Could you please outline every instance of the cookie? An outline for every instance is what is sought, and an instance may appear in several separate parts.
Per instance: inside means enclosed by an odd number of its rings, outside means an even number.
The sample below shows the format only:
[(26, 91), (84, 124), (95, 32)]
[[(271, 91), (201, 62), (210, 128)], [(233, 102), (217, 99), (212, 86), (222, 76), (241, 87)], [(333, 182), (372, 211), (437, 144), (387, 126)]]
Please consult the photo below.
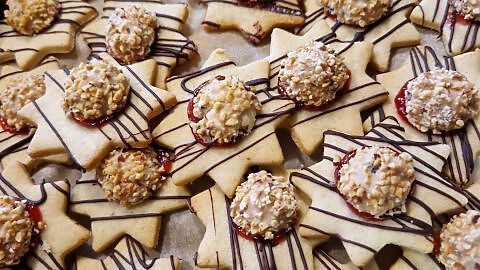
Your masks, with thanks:
[[(227, 196), (231, 197), (241, 180), (241, 176), (246, 172), (249, 166), (258, 165), (279, 165), (283, 163), (283, 154), (275, 133), (276, 128), (293, 108), (292, 102), (284, 99), (276, 92), (268, 88), (268, 79), (269, 65), (266, 60), (260, 60), (247, 65), (238, 67), (231, 61), (222, 49), (217, 49), (209, 57), (202, 69), (189, 74), (171, 77), (167, 81), (167, 90), (177, 97), (178, 103), (166, 116), (154, 130), (153, 135), (157, 143), (175, 151), (175, 159), (172, 164), (171, 177), (173, 182), (178, 185), (185, 185), (206, 174), (213, 179)], [(217, 75), (226, 76), (237, 76), (255, 93), (258, 100), (262, 105), (262, 109), (256, 115), (256, 119), (250, 134), (243, 137), (236, 143), (228, 146), (205, 145), (198, 143), (190, 128), (187, 110), (189, 101), (193, 98), (195, 89), (207, 81), (215, 78)]]
[[(363, 135), (360, 112), (379, 104), (387, 99), (388, 92), (377, 82), (367, 75), (365, 71), (372, 53), (372, 44), (368, 42), (341, 42), (334, 38), (323, 20), (319, 21), (303, 35), (298, 36), (276, 28), (273, 33), (269, 59), (271, 69), (270, 73), (271, 79), (270, 84), (273, 91), (278, 92), (278, 75), (282, 65), (282, 60), (287, 57), (287, 53), (308, 42), (314, 40), (322, 42), (334, 50), (336, 55), (340, 55), (351, 74), (348, 90), (344, 91), (328, 104), (312, 109), (299, 108), (294, 112), (285, 125), (289, 130), (294, 141), (301, 151), (307, 154), (312, 154), (322, 142), (324, 130), (333, 129), (355, 135)], [(337, 125), (340, 120), (343, 125)]]
[(449, 4), (449, 0), (422, 0), (412, 12), (410, 18), (412, 22), (421, 26), (432, 29), (439, 32), (444, 44), (446, 50), (449, 55), (456, 55), (473, 50), (480, 47), (480, 36), (478, 30), (480, 25), (478, 19), (474, 20), (467, 20), (463, 18), (462, 14), (458, 14), (454, 7)]
[(3, 19), (0, 23), (0, 62), (15, 60), (18, 66), (22, 69), (31, 69), (41, 62), (48, 54), (67, 53), (73, 50), (75, 45), (75, 36), (78, 29), (92, 19), (97, 15), (96, 9), (85, 1), (73, 1), (61, 0), (59, 3), (59, 17), (54, 19), (51, 26), (44, 30), (34, 35), (23, 35), (16, 31)]
[(319, 270), (362, 270), (360, 269), (367, 270), (375, 270), (379, 269), (378, 265), (373, 260), (366, 265), (360, 268), (356, 266), (350, 261), (345, 262), (341, 262), (337, 260), (325, 251), (319, 247), (318, 247), (313, 250), (314, 262), (314, 269)]
[[(226, 197), (222, 191), (217, 185), (192, 197), (192, 209), (197, 216), (206, 227), (206, 231), (195, 257), (195, 262), (198, 267), (210, 267), (236, 269), (290, 269), (294, 268), (309, 269), (313, 269), (313, 260), (311, 243), (298, 234), (298, 226), (285, 233), (284, 239), (275, 245), (268, 241), (264, 240), (250, 240), (243, 237), (234, 227), (232, 219), (230, 217), (230, 199)], [(305, 209), (307, 205), (301, 205), (299, 209)]]
[(142, 203), (128, 207), (123, 206), (116, 202), (109, 201), (106, 196), (104, 191), (98, 182), (95, 170), (84, 173), (73, 188), (70, 203), (70, 210), (76, 213), (88, 216), (91, 223), (92, 239), (92, 249), (99, 252), (107, 248), (124, 235), (129, 235), (148, 248), (156, 248), (159, 237), (161, 222), (161, 218), (163, 214), (187, 207), (187, 204), (190, 197), (189, 191), (184, 187), (177, 187), (169, 178), (160, 186), (159, 190)]
[[(28, 131), (17, 132), (7, 125), (9, 124), (5, 122), (0, 128), (0, 157), (3, 168), (7, 167), (13, 162), (18, 161), (26, 165), (29, 169), (39, 165), (40, 162), (47, 163), (45, 162), (68, 164), (69, 162), (69, 157), (63, 154), (45, 157), (41, 160), (32, 160), (26, 153), (26, 149), (36, 128), (31, 127)], [(5, 65), (2, 69), (0, 77), (0, 88), (3, 92), (8, 84), (12, 82), (12, 79), (19, 78), (20, 76), (41, 75), (46, 71), (58, 70), (58, 59), (52, 57), (48, 57), (37, 67), (28, 71), (22, 71), (17, 67), (10, 65)], [(8, 129), (3, 129), (6, 123)]]
[[(394, 263), (390, 269), (394, 270), (413, 269), (445, 269), (442, 263), (432, 254), (428, 254), (420, 253), (416, 251), (405, 248), (403, 248), (403, 253), (401, 257)], [(465, 196), (468, 198), (468, 202), (464, 210), (480, 210), (480, 182), (476, 182), (469, 187), (463, 191)], [(444, 223), (449, 222), (446, 220)]]
[(412, 269), (410, 270), (419, 269), (427, 269), (438, 270), (445, 269), (443, 265), (436, 259), (434, 255), (421, 253), (407, 248), (402, 249), (403, 252), (399, 259), (388, 269), (393, 270), (405, 270)]
[(304, 34), (314, 26), (317, 21), (326, 21), (340, 40), (366, 41), (373, 44), (373, 51), (370, 63), (371, 68), (384, 72), (388, 70), (390, 59), (392, 49), (399, 47), (410, 46), (416, 45), (420, 43), (420, 35), (414, 26), (409, 21), (408, 16), (417, 3), (415, 0), (410, 0), (390, 1), (391, 5), (386, 14), (373, 24), (364, 27), (352, 26), (347, 24), (341, 23), (329, 15), (325, 7), (318, 0), (304, 0), (306, 19), (303, 25), (295, 29), (295, 33), (300, 34)]
[[(405, 140), (404, 131), (397, 122), (395, 118), (388, 118), (375, 126), (366, 136), (353, 136), (330, 130), (325, 132), (323, 161), (296, 172), (291, 173), (290, 177), (293, 184), (313, 199), (306, 216), (300, 223), (300, 232), (302, 236), (320, 241), (324, 241), (332, 235), (336, 235), (341, 239), (350, 258), (355, 265), (362, 266), (369, 262), (382, 247), (388, 244), (394, 244), (414, 249), (424, 253), (431, 252), (433, 247), (433, 233), (432, 220), (436, 215), (458, 209), (467, 204), (467, 199), (458, 188), (440, 176), (440, 172), (449, 154), (449, 148), (446, 144)], [(344, 165), (359, 151), (374, 149), (370, 146), (379, 146), (392, 152), (403, 158), (410, 157), (410, 166), (403, 165), (398, 168), (405, 168), (404, 173), (414, 173), (413, 191), (408, 195), (409, 189), (402, 188), (403, 199), (399, 200), (402, 204), (397, 211), (401, 213), (390, 216), (376, 217), (373, 212), (359, 213), (365, 211), (350, 198), (342, 196), (336, 182), (342, 181)], [(406, 183), (402, 181), (402, 187), (408, 187)], [(349, 196), (353, 193), (343, 193)], [(340, 189), (344, 192), (343, 184)], [(389, 204), (391, 197), (385, 205)], [(377, 169), (371, 172), (376, 173)]]
[[(14, 129), (8, 126), (7, 119), (2, 117), (4, 124), (1, 125), (0, 130), (0, 158), (29, 142), (34, 133), (35, 129), (31, 128), (18, 132)], [(0, 88), (2, 92), (5, 92), (8, 85), (13, 82), (12, 80), (21, 76), (36, 75), (40, 75), (47, 71), (52, 71), (58, 69), (58, 59), (52, 57), (46, 59), (37, 67), (31, 70), (23, 72), (18, 68), (10, 65), (6, 65), (2, 68), (0, 78)], [(7, 126), (7, 129), (3, 128)]]
[[(86, 170), (94, 168), (99, 161), (112, 149), (123, 146), (127, 147), (142, 148), (148, 146), (152, 140), (148, 125), (149, 120), (176, 104), (176, 99), (171, 93), (154, 87), (150, 84), (154, 78), (154, 72), (157, 67), (154, 60), (147, 60), (133, 65), (121, 66), (122, 73), (126, 76), (130, 84), (130, 94), (127, 98), (128, 101), (123, 109), (102, 125), (95, 127), (87, 127), (71, 117), (66, 115), (62, 107), (66, 81), (70, 71), (66, 69), (45, 73), (46, 95), (22, 108), (19, 114), (36, 123), (38, 128), (28, 148), (29, 155), (35, 158), (53, 154), (68, 153), (77, 166)], [(121, 67), (109, 54), (98, 54), (99, 60), (104, 60), (112, 66)]]
[(80, 34), (87, 43), (93, 54), (96, 54), (107, 51), (107, 46), (106, 39), (108, 19), (114, 13), (117, 8), (127, 8), (133, 5), (146, 9), (149, 12), (154, 13), (158, 22), (155, 39), (150, 47), (150, 51), (146, 56), (146, 58), (155, 60), (157, 64), (156, 77), (153, 84), (157, 87), (161, 88), (165, 88), (165, 79), (170, 76), (172, 69), (190, 59), (197, 51), (195, 44), (182, 33), (188, 14), (187, 4), (167, 4), (159, 0), (152, 1), (106, 1), (103, 9), (103, 13), (100, 18), (89, 24), (81, 30)]
[(230, 0), (225, 1), (213, 0), (202, 0), (201, 2), (207, 6), (205, 17), (202, 24), (207, 31), (235, 30), (240, 31), (247, 40), (255, 44), (260, 43), (263, 39), (269, 35), (274, 28), (278, 27), (290, 29), (302, 24), (304, 21), (304, 15), (299, 3), (297, 0), (280, 1)]
[(118, 269), (139, 269), (162, 270), (167, 269), (176, 270), (180, 270), (180, 262), (178, 258), (174, 256), (170, 256), (167, 258), (159, 258), (151, 257), (140, 243), (130, 236), (126, 235), (118, 242), (111, 254), (104, 258), (100, 259), (92, 259), (92, 258), (77, 256), (75, 263), (75, 269), (78, 270), (101, 269), (107, 269), (111, 270)]
[(13, 164), (2, 172), (0, 178), (1, 194), (8, 195), (25, 200), (32, 205), (33, 211), (40, 211), (36, 215), (32, 212), (31, 216), (44, 222), (47, 226), (40, 232), (38, 242), (36, 246), (32, 251), (31, 255), (27, 255), (24, 259), (29, 268), (34, 269), (65, 269), (64, 257), (89, 239), (89, 231), (78, 224), (67, 216), (66, 211), (69, 198), (69, 191), (70, 187), (68, 181), (50, 182), (43, 182), (39, 185), (35, 185), (32, 180), (29, 173), (24, 165), (18, 162)]
[[(425, 46), (426, 47), (419, 46), (410, 50), (409, 56), (404, 63), (399, 69), (386, 73), (377, 75), (377, 80), (386, 88), (389, 93), (389, 99), (364, 122), (364, 128), (367, 132), (372, 125), (381, 121), (388, 115), (399, 116), (394, 100), (398, 93), (407, 82), (425, 72), (439, 68), (450, 70), (457, 71), (466, 76), (476, 87), (480, 87), (480, 80), (478, 74), (480, 74), (480, 49), (474, 52), (462, 54), (454, 57), (443, 56), (435, 52), (431, 47)], [(478, 114), (474, 119), (467, 122), (464, 127), (451, 132), (438, 135), (431, 135), (419, 131), (408, 122), (401, 119), (400, 123), (405, 130), (407, 138), (414, 140), (427, 141), (435, 141), (445, 143), (451, 147), (452, 151), (446, 166), (445, 171), (452, 180), (452, 181), (461, 186), (466, 186), (471, 179), (471, 175), (475, 169), (475, 162), (480, 150), (480, 135), (478, 131), (480, 117)]]

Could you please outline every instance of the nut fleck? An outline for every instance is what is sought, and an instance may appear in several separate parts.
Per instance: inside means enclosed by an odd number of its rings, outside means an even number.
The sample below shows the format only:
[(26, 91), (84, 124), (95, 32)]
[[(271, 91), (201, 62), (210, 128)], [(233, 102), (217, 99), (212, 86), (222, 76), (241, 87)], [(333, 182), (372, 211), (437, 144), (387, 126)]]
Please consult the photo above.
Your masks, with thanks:
[(143, 8), (133, 5), (126, 9), (117, 8), (108, 20), (106, 37), (107, 49), (112, 56), (124, 64), (131, 64), (141, 60), (145, 59), (146, 55), (150, 52), (150, 48), (155, 38), (158, 23), (155, 15), (150, 13)]
[(441, 243), (438, 258), (448, 270), (462, 270), (477, 269), (480, 264), (480, 224), (479, 220), (480, 216), (480, 212), (476, 210), (470, 210), (465, 213), (462, 213), (452, 218), (451, 221), (443, 226), (440, 236)]
[(286, 179), (280, 176), (275, 176), (263, 170), (256, 173), (249, 174), (246, 181), (237, 187), (235, 195), (230, 207), (230, 214), (234, 223), (247, 233), (264, 237), (266, 239), (273, 239), (275, 233), (289, 229), (296, 219), (298, 214), (297, 211), (298, 206), (293, 185)]
[(336, 55), (334, 50), (321, 42), (312, 41), (288, 53), (286, 58), (281, 61), (281, 68), (279, 72), (279, 86), (288, 96), (305, 105), (321, 106), (331, 101), (336, 97), (336, 93), (344, 87), (350, 77), (348, 70), (341, 57)]
[(373, 23), (379, 20), (389, 9), (391, 0), (319, 0), (322, 5), (327, 7), (330, 14), (334, 15), (338, 21), (344, 24), (354, 25), (364, 27)]
[(144, 149), (117, 149), (110, 152), (101, 163), (97, 169), (97, 178), (109, 201), (117, 202), (123, 206), (133, 206), (142, 202), (147, 199), (155, 192), (159, 189), (166, 179), (165, 174), (166, 170), (159, 160), (156, 152), (149, 147)]
[(406, 212), (405, 203), (415, 177), (415, 173), (412, 156), (405, 151), (399, 154), (387, 147), (373, 147), (357, 148), (355, 154), (347, 163), (342, 165), (340, 169), (340, 175), (337, 187), (339, 191), (351, 205), (361, 212), (364, 212), (376, 217), (379, 217), (385, 214), (394, 214), (397, 212)]
[(256, 96), (238, 77), (232, 76), (218, 76), (203, 84), (199, 89), (198, 93), (193, 99), (193, 116), (200, 121), (190, 121), (190, 126), (193, 132), (197, 134), (205, 143), (230, 143), (242, 136), (248, 135), (251, 131), (254, 125), (257, 111), (261, 110), (261, 105)]
[(57, 0), (7, 0), (7, 4), (10, 8), (4, 12), (7, 23), (18, 32), (25, 35), (32, 35), (40, 32), (51, 25), (58, 13), (60, 8), (59, 1)]
[(406, 105), (406, 117), (412, 125), (422, 132), (426, 132), (431, 131), (436, 134), (457, 129), (462, 128), (468, 120), (476, 116), (480, 110), (480, 97), (478, 89), (462, 74), (456, 71), (441, 69), (436, 69), (421, 74), (416, 78), (409, 82), (405, 91)]
[(34, 127), (34, 123), (32, 123), (25, 118), (18, 115), (17, 113), (23, 106), (40, 97), (45, 93), (44, 75), (31, 75), (21, 74), (11, 79), (7, 82), (6, 87), (0, 90), (0, 116), (6, 120), (7, 124), (18, 132), (25, 128)]
[(65, 83), (65, 95), (63, 104), (63, 108), (67, 115), (71, 115), (76, 119), (81, 121), (90, 120), (95, 120), (109, 116), (123, 109), (127, 101), (129, 92), (129, 83), (128, 79), (123, 73), (121, 69), (105, 61), (95, 59), (87, 63), (81, 63), (79, 66), (72, 69)]

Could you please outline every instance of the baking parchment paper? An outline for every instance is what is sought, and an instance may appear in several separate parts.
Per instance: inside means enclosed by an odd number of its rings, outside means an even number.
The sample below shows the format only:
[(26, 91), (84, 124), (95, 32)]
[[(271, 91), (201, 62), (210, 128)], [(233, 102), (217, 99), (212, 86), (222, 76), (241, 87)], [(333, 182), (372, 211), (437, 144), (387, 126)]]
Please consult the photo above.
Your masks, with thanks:
[[(214, 49), (219, 48), (225, 49), (230, 58), (240, 66), (268, 56), (269, 50), (269, 39), (266, 40), (259, 45), (255, 46), (248, 42), (237, 31), (223, 32), (206, 32), (200, 24), (205, 12), (205, 7), (196, 1), (188, 0), (189, 16), (183, 32), (198, 45), (199, 55), (174, 71), (174, 74), (181, 74), (198, 69)], [(152, 254), (162, 257), (172, 254), (182, 259), (182, 269), (195, 269), (193, 258), (205, 230), (204, 226), (197, 220), (195, 216), (187, 210), (165, 215), (163, 219), (158, 249), (152, 251)], [(321, 156), (321, 150), (310, 157), (301, 154), (285, 130), (279, 130), (278, 134), (282, 143), (286, 168), (299, 168), (310, 165), (320, 160)], [(73, 185), (76, 179), (80, 178), (80, 172), (63, 166), (55, 165), (47, 165), (39, 169), (34, 175), (36, 182), (44, 179), (51, 181), (63, 179), (69, 179)], [(74, 65), (86, 60), (90, 50), (81, 37), (77, 36), (75, 52), (65, 55), (58, 55), (63, 65)], [(431, 46), (439, 52), (444, 52), (443, 46), (438, 34), (428, 30), (419, 29), (422, 34), (422, 44)], [(392, 247), (388, 247), (380, 252), (376, 259), (383, 270), (393, 262), (399, 250)], [(333, 241), (324, 245), (327, 250), (341, 261), (345, 261), (346, 257), (340, 243)], [(394, 69), (401, 65), (408, 53), (408, 48), (394, 50), (390, 69)], [(213, 183), (208, 179), (200, 179), (191, 184), (192, 193), (198, 193)], [(87, 243), (78, 249), (75, 253), (83, 256), (96, 257), (103, 256), (111, 250), (107, 250), (101, 254), (96, 254), (92, 251)], [(89, 225), (84, 217), (71, 215), (88, 229)], [(101, 12), (102, 0), (89, 1)], [(181, 1), (166, 1), (166, 3), (177, 3)], [(369, 71), (371, 75), (375, 76), (375, 71)], [(74, 259), (71, 254), (69, 260)]]

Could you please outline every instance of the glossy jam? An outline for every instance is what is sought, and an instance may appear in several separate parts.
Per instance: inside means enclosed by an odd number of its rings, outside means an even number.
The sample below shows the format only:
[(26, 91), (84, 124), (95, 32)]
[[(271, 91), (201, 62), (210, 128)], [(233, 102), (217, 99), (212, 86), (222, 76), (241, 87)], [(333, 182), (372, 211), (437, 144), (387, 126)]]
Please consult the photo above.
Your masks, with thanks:
[(320, 106), (308, 105), (306, 105), (301, 102), (295, 100), (287, 94), (287, 93), (283, 87), (278, 86), (277, 88), (277, 92), (281, 95), (285, 96), (292, 100), (296, 103), (297, 107), (307, 110), (312, 111), (320, 110), (329, 105), (344, 94), (347, 93), (350, 87), (351, 77), (351, 71), (347, 69), (347, 74), (349, 75), (349, 79), (344, 84), (343, 88), (336, 92), (336, 94), (335, 98), (331, 101), (327, 103)]
[(3, 130), (7, 131), (9, 133), (16, 135), (23, 135), (28, 134), (29, 130), (29, 128), (27, 127), (23, 128), (19, 131), (18, 131), (14, 128), (8, 124), (6, 119), (2, 117), (0, 117), (0, 124)]
[[(356, 150), (353, 150), (348, 153), (338, 162), (334, 163), (335, 168), (334, 175), (335, 184), (338, 185), (339, 180), (341, 175), (340, 171), (343, 165), (347, 164), (356, 154)], [(376, 221), (380, 221), (385, 220), (386, 216), (376, 217), (375, 216), (370, 214), (370, 213), (360, 211), (357, 209), (346, 200), (341, 193), (339, 193), (344, 199), (347, 205), (353, 213), (362, 218), (367, 220)], [(398, 155), (399, 155), (399, 153), (393, 149), (389, 148), (393, 151)], [(412, 188), (410, 192), (412, 192), (413, 188)]]
[(287, 235), (287, 231), (282, 231), (275, 233), (273, 239), (271, 239), (267, 240), (260, 236), (250, 234), (246, 232), (241, 228), (234, 223), (232, 221), (232, 224), (234, 228), (238, 235), (239, 235), (243, 238), (252, 241), (268, 242), (271, 246), (275, 246), (279, 244), (286, 239)]
[(73, 118), (75, 121), (83, 126), (91, 128), (96, 127), (101, 127), (105, 125), (110, 120), (116, 116), (116, 114), (111, 114), (113, 115), (101, 117), (93, 120), (80, 120), (74, 117)]
[(38, 206), (32, 203), (28, 202), (26, 204), (26, 210), (29, 214), (29, 217), (32, 222), (34, 229), (32, 232), (32, 235), (30, 245), (30, 249), (34, 248), (41, 242), (40, 233), (39, 223), (43, 221), (42, 213), (41, 212)]
[(457, 12), (453, 11), (455, 12), (450, 12), (447, 19), (450, 24), (450, 27), (454, 27), (455, 24), (469, 25), (471, 22), (471, 20), (465, 19), (465, 18), (464, 14)]
[(440, 252), (441, 242), (440, 233), (441, 235), (441, 230), (437, 228), (435, 228), (433, 236), (433, 245), (434, 243), (432, 254), (436, 256), (438, 256)]
[(162, 166), (164, 167), (165, 171), (166, 174), (170, 173), (172, 167), (172, 163), (171, 158), (169, 153), (162, 150), (158, 150), (160, 151), (157, 151), (157, 158)]
[(408, 80), (399, 91), (395, 97), (394, 100), (395, 106), (398, 114), (406, 123), (411, 124), (406, 116), (407, 115), (406, 108), (406, 100), (405, 93), (409, 82)]

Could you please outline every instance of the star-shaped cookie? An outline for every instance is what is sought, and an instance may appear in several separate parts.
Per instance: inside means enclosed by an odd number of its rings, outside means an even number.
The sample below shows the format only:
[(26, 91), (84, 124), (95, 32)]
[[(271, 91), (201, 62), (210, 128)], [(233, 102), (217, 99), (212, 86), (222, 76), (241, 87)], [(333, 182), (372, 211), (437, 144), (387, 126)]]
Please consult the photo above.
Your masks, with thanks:
[(379, 268), (374, 260), (371, 261), (366, 265), (360, 268), (354, 265), (351, 261), (341, 262), (333, 257), (319, 246), (313, 250), (314, 262), (314, 269), (317, 270), (378, 270)]
[(152, 1), (105, 1), (102, 16), (82, 29), (80, 33), (91, 49), (91, 53), (96, 54), (106, 51), (105, 34), (108, 19), (116, 8), (127, 8), (132, 5), (142, 7), (151, 12), (156, 14), (159, 25), (154, 43), (152, 45), (148, 58), (155, 60), (158, 65), (154, 85), (160, 88), (165, 88), (165, 80), (176, 66), (190, 59), (197, 49), (194, 43), (181, 32), (188, 15), (187, 4), (166, 4), (160, 0), (154, 0)]
[(479, 32), (480, 22), (476, 21), (469, 22), (464, 20), (453, 19), (452, 17), (453, 8), (449, 5), (448, 0), (422, 0), (412, 12), (410, 18), (413, 23), (432, 29), (440, 33), (442, 39), (447, 52), (451, 55), (456, 55), (473, 50), (480, 47), (480, 37)]
[[(198, 267), (211, 267), (233, 269), (313, 269), (313, 263), (312, 246), (310, 242), (299, 235), (298, 231), (298, 227), (289, 231), (286, 235), (284, 240), (276, 245), (272, 245), (271, 243), (257, 240), (249, 240), (242, 237), (234, 228), (230, 216), (230, 201), (217, 185), (191, 198), (192, 209), (201, 221), (206, 227), (206, 231), (198, 249), (195, 262)], [(300, 209), (306, 208), (306, 205), (301, 205)]]
[(157, 258), (150, 256), (145, 248), (140, 243), (130, 236), (126, 235), (117, 244), (111, 253), (111, 254), (101, 259), (94, 259), (80, 256), (76, 258), (75, 265), (75, 270), (89, 270), (94, 269), (115, 270), (132, 269), (141, 270), (139, 269), (148, 270), (180, 270), (180, 260), (174, 256), (170, 256), (167, 258)]
[[(316, 23), (310, 30), (303, 35), (298, 36), (280, 29), (275, 29), (273, 33), (269, 59), (271, 68), (270, 75), (271, 79), (270, 84), (272, 90), (276, 92), (278, 87), (278, 74), (280, 67), (280, 61), (285, 58), (287, 53), (312, 40), (321, 41), (333, 48), (337, 54), (343, 56), (345, 64), (351, 72), (350, 86), (346, 92), (331, 103), (317, 110), (310, 110), (300, 109), (294, 112), (285, 125), (290, 131), (293, 140), (303, 153), (312, 154), (319, 146), (323, 139), (323, 131), (330, 129), (357, 135), (363, 135), (360, 112), (379, 104), (387, 99), (388, 93), (381, 85), (366, 74), (366, 68), (372, 54), (372, 44), (368, 42), (342, 42), (335, 39), (325, 22), (321, 21)], [(339, 121), (343, 125), (338, 125)]]
[[(420, 252), (411, 249), (403, 248), (403, 254), (395, 263), (390, 269), (392, 270), (423, 269), (437, 269), (442, 270), (446, 268), (438, 260), (434, 255), (430, 254), (418, 253)], [(480, 182), (476, 182), (466, 189), (464, 191), (465, 196), (468, 198), (468, 203), (465, 207), (465, 209), (469, 209), (480, 210)]]
[[(59, 69), (58, 59), (50, 57), (43, 61), (40, 65), (33, 69), (24, 72), (19, 68), (15, 66), (11, 65), (4, 65), (1, 70), (0, 75), (0, 89), (4, 90), (10, 80), (19, 76), (25, 75), (37, 75), (42, 74), (47, 71), (53, 71)], [(11, 153), (20, 148), (29, 142), (34, 133), (35, 129), (31, 129), (27, 134), (19, 133), (14, 134), (4, 129), (0, 126), (0, 158), (2, 158), (6, 155)]]
[[(230, 60), (222, 49), (217, 49), (209, 57), (202, 69), (192, 73), (169, 78), (167, 82), (167, 89), (177, 97), (178, 103), (154, 130), (153, 134), (156, 142), (174, 151), (176, 156), (172, 166), (171, 177), (175, 184), (184, 185), (206, 175), (212, 178), (224, 192), (229, 197), (233, 196), (235, 189), (249, 166), (258, 165), (281, 165), (284, 159), (282, 151), (275, 133), (276, 127), (286, 118), (288, 113), (294, 108), (294, 104), (268, 88), (268, 81), (269, 63), (265, 60), (260, 60), (247, 65), (238, 67)], [(193, 97), (194, 91), (198, 86), (217, 75), (236, 75), (248, 85), (256, 94), (262, 105), (262, 110), (257, 114), (255, 125), (250, 134), (242, 138), (237, 144), (227, 147), (205, 146), (196, 141), (190, 129), (187, 113), (187, 103)]]
[(40, 234), (40, 240), (38, 244), (34, 249), (32, 253), (26, 257), (26, 262), (31, 269), (65, 269), (65, 265), (64, 260), (66, 255), (88, 240), (89, 236), (89, 231), (78, 224), (67, 216), (66, 213), (69, 197), (69, 191), (70, 187), (68, 181), (50, 182), (44, 182), (39, 185), (35, 185), (32, 180), (29, 173), (24, 165), (17, 162), (5, 169), (0, 175), (0, 193), (27, 200), (38, 207), (42, 216), (42, 220), (46, 223), (46, 227)]
[[(355, 265), (362, 266), (369, 262), (378, 251), (387, 244), (394, 244), (411, 248), (426, 253), (431, 252), (433, 245), (433, 233), (432, 220), (436, 215), (458, 209), (467, 203), (467, 199), (458, 188), (439, 175), (449, 153), (448, 145), (432, 142), (409, 141), (404, 139), (404, 130), (400, 127), (395, 118), (388, 118), (376, 126), (366, 136), (354, 136), (330, 130), (325, 132), (324, 152), (322, 161), (307, 168), (291, 173), (290, 178), (294, 185), (305, 193), (313, 200), (305, 217), (301, 222), (300, 231), (303, 236), (321, 241), (327, 239), (331, 235), (337, 235), (341, 239), (350, 258)], [(415, 180), (412, 192), (407, 199), (406, 212), (380, 221), (365, 219), (352, 212), (338, 191), (334, 182), (334, 158), (340, 158), (351, 151), (362, 146), (380, 146), (389, 147), (396, 151), (406, 151), (412, 155), (415, 172)]]
[[(24, 164), (30, 169), (38, 165), (42, 162), (68, 164), (70, 160), (67, 155), (63, 154), (48, 156), (41, 159), (34, 160), (26, 154), (26, 150), (31, 139), (34, 133), (35, 129), (31, 129), (28, 134), (19, 133), (15, 134), (9, 132), (5, 130), (0, 125), (0, 158), (3, 168), (8, 167), (12, 162), (16, 162), (18, 161)], [(4, 65), (0, 73), (0, 89), (5, 88), (8, 81), (22, 74), (29, 74), (33, 75), (42, 74), (46, 71), (51, 71), (59, 69), (58, 59), (52, 57), (48, 57), (41, 62), (36, 68), (28, 71), (24, 71), (13, 65)]]
[(91, 223), (92, 239), (92, 249), (99, 252), (110, 246), (121, 237), (128, 234), (145, 246), (149, 248), (155, 248), (159, 237), (161, 222), (161, 216), (166, 213), (187, 207), (190, 194), (186, 187), (181, 187), (174, 185), (171, 179), (167, 179), (157, 192), (144, 202), (135, 206), (129, 207), (125, 207), (115, 202), (108, 201), (103, 190), (97, 181), (96, 174), (96, 170), (85, 172), (82, 176), (76, 183), (72, 190), (70, 205), (70, 210), (76, 213), (88, 216)]
[[(258, 43), (267, 36), (274, 28), (278, 27), (290, 29), (300, 25), (304, 22), (304, 15), (298, 0), (276, 1), (262, 5), (261, 1), (254, 1), (250, 2), (241, 0), (201, 0), (200, 2), (207, 5), (206, 14), (202, 24), (208, 31), (227, 30), (237, 30), (241, 32), (246, 39), (253, 43)], [(240, 2), (245, 2), (245, 4), (239, 3)]]
[[(453, 57), (443, 56), (435, 52), (431, 47), (425, 46), (426, 47), (418, 46), (410, 50), (409, 56), (404, 63), (399, 69), (386, 73), (377, 75), (377, 80), (386, 88), (389, 93), (389, 99), (364, 122), (364, 128), (367, 132), (373, 125), (381, 121), (388, 115), (398, 116), (395, 104), (393, 100), (405, 83), (416, 77), (421, 73), (431, 70), (437, 67), (458, 71), (467, 77), (476, 87), (480, 87), (480, 48), (474, 52), (466, 53)], [(450, 146), (452, 151), (446, 166), (445, 170), (449, 177), (457, 184), (464, 187), (471, 179), (471, 175), (474, 171), (475, 161), (480, 151), (480, 134), (479, 130), (480, 122), (480, 114), (477, 117), (467, 123), (464, 127), (449, 134), (437, 135), (431, 135), (421, 132), (405, 121), (401, 120), (400, 123), (405, 130), (407, 138), (414, 140), (427, 141), (435, 141), (445, 143)]]
[[(120, 67), (129, 80), (131, 93), (125, 106), (119, 115), (111, 119), (103, 126), (96, 128), (85, 127), (76, 122), (73, 118), (66, 116), (62, 106), (64, 91), (63, 85), (69, 71), (66, 69), (45, 73), (46, 94), (37, 100), (23, 107), (19, 113), (37, 124), (37, 131), (33, 137), (28, 149), (30, 156), (35, 157), (61, 153), (68, 153), (76, 165), (84, 169), (92, 169), (111, 150), (117, 147), (131, 147), (140, 148), (148, 146), (152, 139), (148, 124), (149, 120), (173, 106), (176, 102), (175, 97), (170, 93), (150, 85), (153, 79), (157, 67), (155, 61), (150, 59), (136, 64)], [(120, 66), (113, 58), (105, 53), (101, 53), (98, 57), (115, 65)]]
[(52, 22), (52, 26), (41, 32), (32, 36), (23, 35), (17, 32), (10, 26), (6, 23), (5, 19), (0, 21), (0, 63), (12, 60), (15, 60), (19, 67), (23, 69), (31, 69), (41, 62), (48, 54), (67, 53), (73, 50), (75, 45), (75, 38), (77, 30), (97, 15), (96, 9), (85, 1), (81, 0), (60, 0), (59, 16)]
[(304, 2), (306, 17), (305, 23), (296, 29), (295, 33), (303, 34), (310, 30), (318, 21), (326, 21), (340, 40), (344, 40), (367, 41), (373, 43), (373, 53), (370, 62), (370, 66), (375, 69), (381, 71), (388, 71), (391, 53), (393, 48), (408, 46), (412, 46), (420, 43), (420, 35), (412, 23), (409, 22), (408, 16), (414, 7), (416, 6), (417, 0), (399, 0), (391, 1), (391, 6), (387, 13), (377, 22), (363, 28), (346, 25), (339, 22), (326, 14), (323, 6), (316, 0), (305, 0)]

